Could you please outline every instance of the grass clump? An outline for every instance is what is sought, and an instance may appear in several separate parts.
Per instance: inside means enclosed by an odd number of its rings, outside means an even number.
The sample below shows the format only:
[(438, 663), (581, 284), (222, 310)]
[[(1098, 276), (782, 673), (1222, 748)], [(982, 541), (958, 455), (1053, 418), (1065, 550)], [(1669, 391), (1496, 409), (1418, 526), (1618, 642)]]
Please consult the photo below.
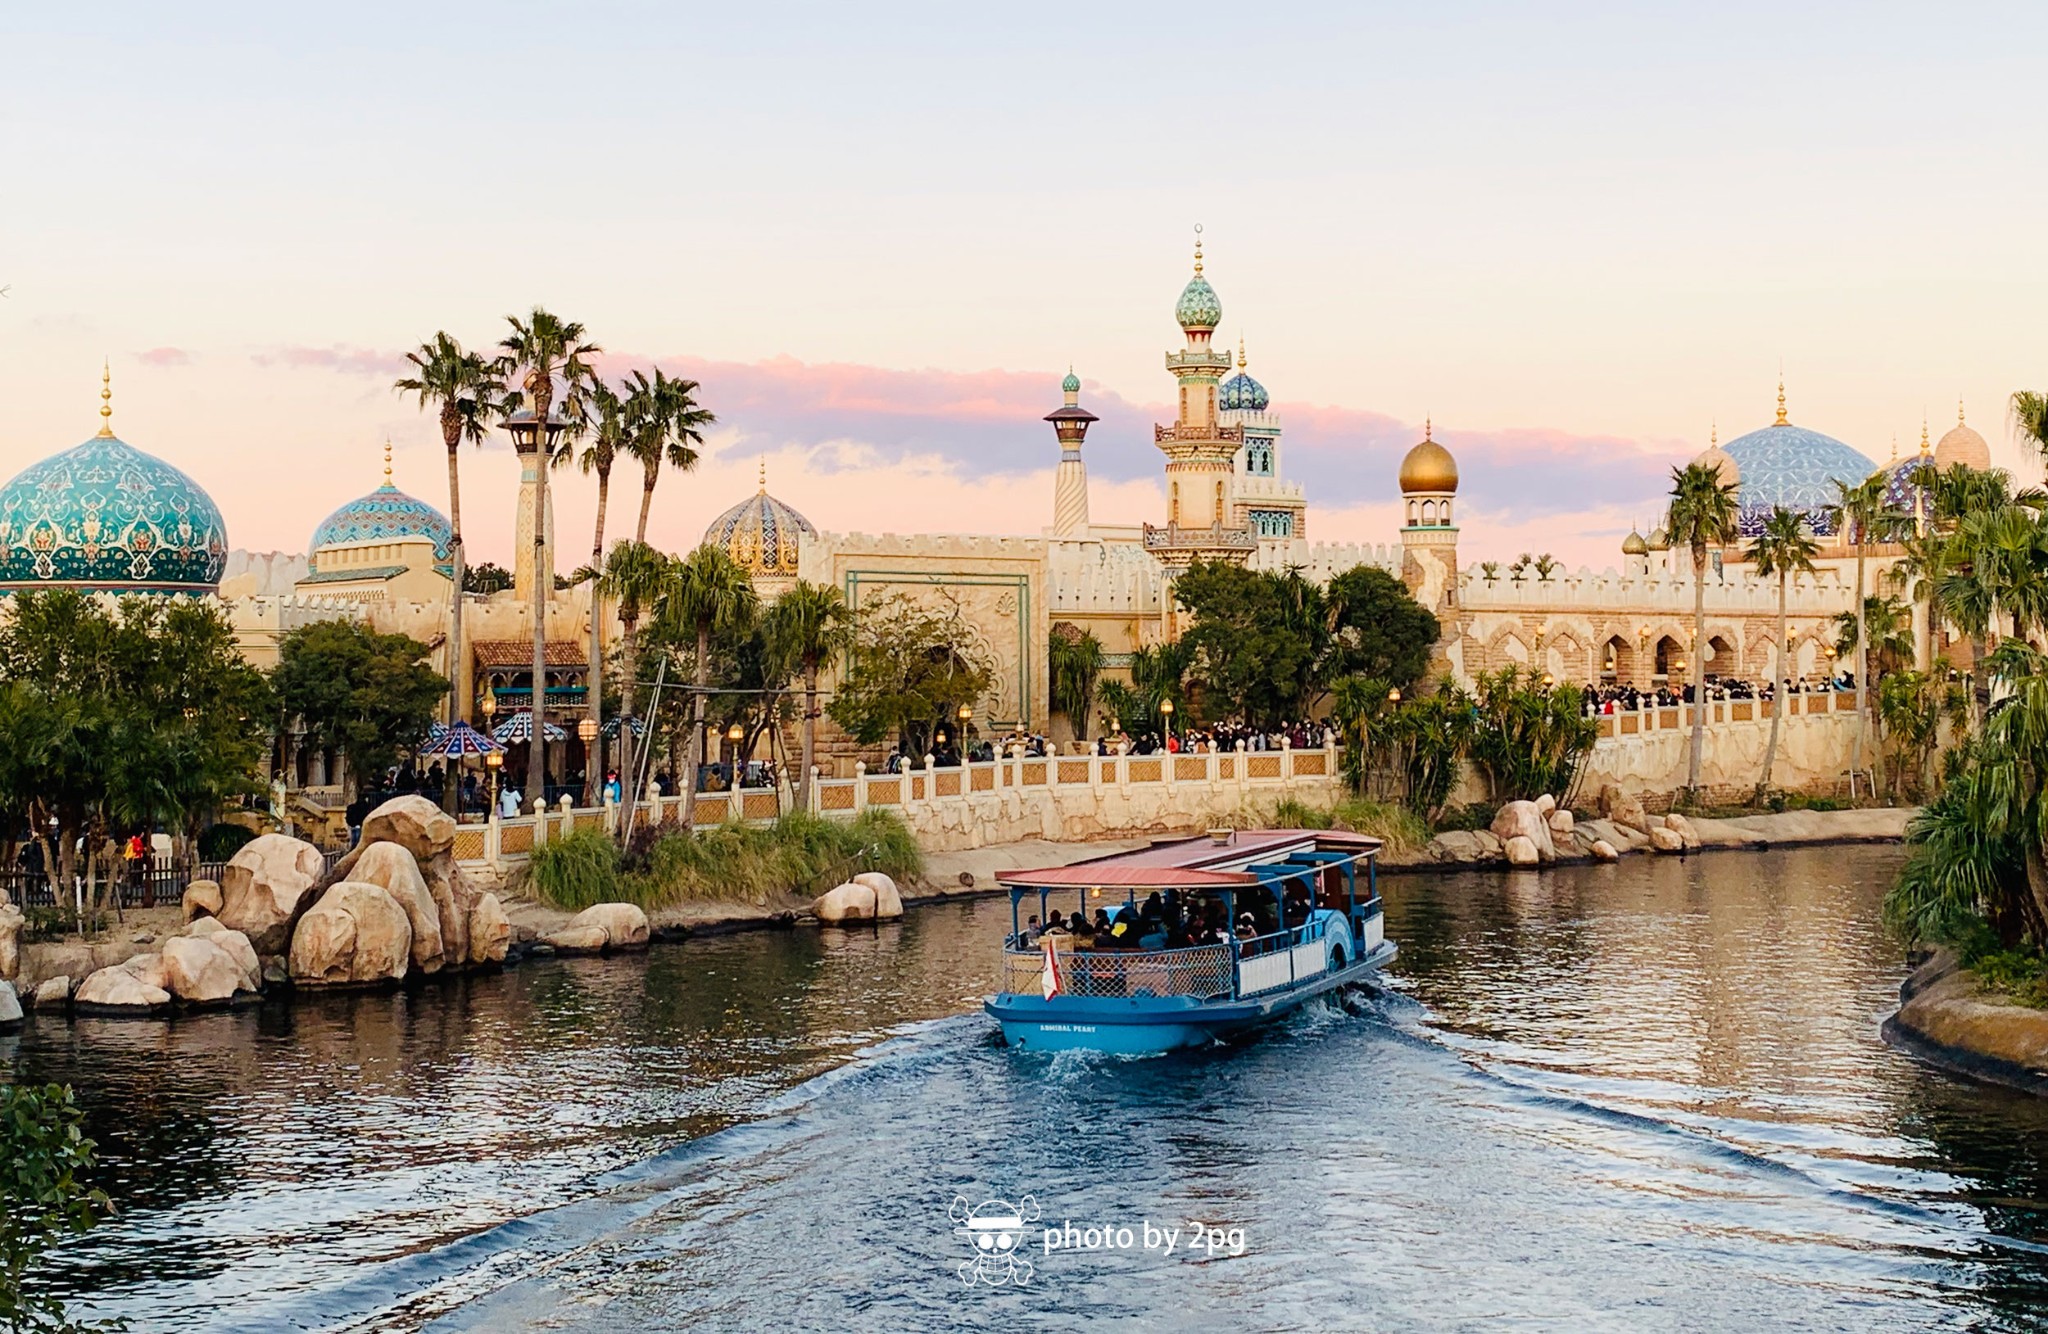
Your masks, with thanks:
[(1269, 817), (1259, 823), (1271, 828), (1320, 830), (1342, 829), (1382, 839), (1386, 851), (1399, 853), (1411, 851), (1429, 842), (1430, 830), (1419, 817), (1403, 805), (1354, 797), (1341, 800), (1331, 811), (1313, 808), (1293, 798), (1284, 799), (1274, 807)]
[(531, 881), (540, 899), (570, 911), (605, 901), (625, 901), (651, 910), (688, 901), (750, 902), (810, 897), (863, 871), (881, 871), (900, 881), (915, 879), (923, 870), (923, 855), (907, 825), (891, 811), (871, 808), (847, 823), (795, 811), (764, 827), (730, 822), (691, 833), (667, 824), (640, 838), (628, 853), (597, 829), (578, 831), (538, 849), (531, 864)]

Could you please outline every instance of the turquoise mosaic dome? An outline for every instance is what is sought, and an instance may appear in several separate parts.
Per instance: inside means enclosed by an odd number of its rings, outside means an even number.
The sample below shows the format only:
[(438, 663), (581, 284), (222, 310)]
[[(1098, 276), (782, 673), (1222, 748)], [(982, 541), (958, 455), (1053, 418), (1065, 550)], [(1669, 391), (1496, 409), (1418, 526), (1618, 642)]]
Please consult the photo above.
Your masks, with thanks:
[(341, 506), (319, 524), (309, 542), (310, 562), (315, 573), (319, 573), (318, 554), (322, 549), (372, 543), (432, 540), (437, 568), (452, 572), (452, 526), (448, 518), (433, 506), (402, 491), (387, 481), (375, 491)]
[(707, 528), (702, 542), (722, 548), (751, 576), (793, 578), (797, 575), (801, 537), (816, 537), (816, 529), (800, 513), (766, 493), (765, 486), (755, 495), (728, 509)]
[(1066, 394), (1077, 394), (1082, 389), (1081, 381), (1071, 369), (1061, 383), (1062, 392)]
[(1221, 321), (1222, 312), (1219, 298), (1205, 278), (1198, 272), (1190, 280), (1179, 297), (1175, 311), (1176, 320), (1183, 329), (1214, 329)]
[(1859, 451), (1829, 436), (1781, 421), (1740, 437), (1720, 447), (1736, 462), (1740, 474), (1738, 527), (1743, 538), (1758, 536), (1773, 509), (1780, 506), (1802, 513), (1816, 536), (1834, 536), (1834, 525), (1827, 509), (1836, 499), (1834, 481), (1857, 485), (1876, 471), (1876, 465)]
[(1219, 391), (1219, 406), (1227, 410), (1266, 411), (1270, 401), (1268, 391), (1245, 371), (1240, 370), (1223, 383)]
[(49, 587), (75, 587), (118, 592), (211, 593), (217, 590), (229, 547), (222, 515), (206, 492), (183, 472), (107, 433), (27, 468), (0, 489), (0, 592)]

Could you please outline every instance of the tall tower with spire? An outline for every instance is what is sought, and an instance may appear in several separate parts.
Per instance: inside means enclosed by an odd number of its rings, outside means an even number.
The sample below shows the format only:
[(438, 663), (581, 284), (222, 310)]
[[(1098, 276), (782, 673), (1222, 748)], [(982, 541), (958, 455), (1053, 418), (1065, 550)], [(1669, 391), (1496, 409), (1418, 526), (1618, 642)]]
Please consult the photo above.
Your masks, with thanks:
[(1079, 540), (1088, 536), (1090, 525), (1087, 475), (1081, 451), (1089, 426), (1098, 418), (1078, 405), (1080, 381), (1071, 368), (1062, 383), (1063, 406), (1044, 418), (1054, 426), (1061, 450), (1055, 481), (1053, 537)]
[(1233, 520), (1230, 495), (1235, 459), (1245, 443), (1242, 427), (1224, 425), (1219, 418), (1218, 388), (1232, 364), (1229, 352), (1212, 347), (1212, 337), (1222, 315), (1219, 297), (1203, 275), (1202, 249), (1198, 225), (1193, 274), (1177, 302), (1175, 316), (1185, 335), (1185, 348), (1166, 354), (1166, 367), (1178, 383), (1178, 415), (1174, 424), (1155, 426), (1155, 443), (1166, 456), (1168, 512), (1165, 528), (1144, 525), (1143, 546), (1173, 575), (1199, 559), (1244, 562), (1256, 548), (1257, 538), (1247, 525)]
[(1234, 460), (1228, 524), (1249, 527), (1261, 543), (1285, 543), (1306, 537), (1304, 492), (1300, 485), (1286, 480), (1282, 466), (1280, 418), (1271, 410), (1268, 390), (1250, 375), (1243, 341), (1240, 337), (1236, 373), (1222, 383), (1219, 390), (1220, 419), (1223, 425), (1240, 430), (1244, 441)]

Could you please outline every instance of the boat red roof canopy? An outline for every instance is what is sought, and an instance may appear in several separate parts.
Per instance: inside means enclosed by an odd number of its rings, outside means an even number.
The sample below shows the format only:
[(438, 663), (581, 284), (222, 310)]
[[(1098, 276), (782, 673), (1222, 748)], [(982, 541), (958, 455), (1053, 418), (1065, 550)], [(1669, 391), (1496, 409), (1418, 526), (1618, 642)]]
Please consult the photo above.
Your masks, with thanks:
[(1106, 886), (1192, 889), (1239, 887), (1258, 883), (1260, 878), (1240, 868), (1280, 858), (1297, 851), (1343, 852), (1356, 857), (1372, 856), (1383, 845), (1380, 839), (1348, 832), (1315, 830), (1237, 830), (1222, 844), (1207, 836), (1171, 840), (1053, 868), (1000, 872), (997, 881), (1011, 887), (1050, 888)]

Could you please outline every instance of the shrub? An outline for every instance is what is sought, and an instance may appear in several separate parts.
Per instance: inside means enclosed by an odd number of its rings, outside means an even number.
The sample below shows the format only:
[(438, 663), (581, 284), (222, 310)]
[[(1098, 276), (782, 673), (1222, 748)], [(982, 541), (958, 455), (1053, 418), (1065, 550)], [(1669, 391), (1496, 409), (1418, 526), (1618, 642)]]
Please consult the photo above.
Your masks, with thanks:
[(209, 863), (225, 862), (234, 856), (237, 851), (257, 836), (245, 826), (229, 823), (217, 823), (204, 830), (197, 839), (198, 860)]
[(531, 884), (539, 898), (559, 908), (577, 910), (602, 902), (619, 901), (627, 895), (621, 874), (621, 853), (613, 838), (598, 828), (584, 828), (550, 841), (534, 852), (528, 867)]
[(1291, 797), (1279, 802), (1265, 820), (1245, 822), (1278, 829), (1324, 830), (1340, 828), (1382, 839), (1387, 852), (1408, 852), (1425, 844), (1430, 836), (1429, 829), (1417, 815), (1400, 804), (1360, 798), (1350, 798), (1340, 801), (1333, 810), (1325, 811), (1310, 807)]
[(82, 1133), (82, 1115), (68, 1087), (19, 1085), (0, 1088), (0, 1318), (8, 1329), (62, 1332), (121, 1327), (68, 1321), (60, 1299), (26, 1289), (24, 1279), (46, 1250), (66, 1236), (86, 1232), (112, 1207), (105, 1193), (87, 1187), (80, 1178), (95, 1165), (95, 1144)]

